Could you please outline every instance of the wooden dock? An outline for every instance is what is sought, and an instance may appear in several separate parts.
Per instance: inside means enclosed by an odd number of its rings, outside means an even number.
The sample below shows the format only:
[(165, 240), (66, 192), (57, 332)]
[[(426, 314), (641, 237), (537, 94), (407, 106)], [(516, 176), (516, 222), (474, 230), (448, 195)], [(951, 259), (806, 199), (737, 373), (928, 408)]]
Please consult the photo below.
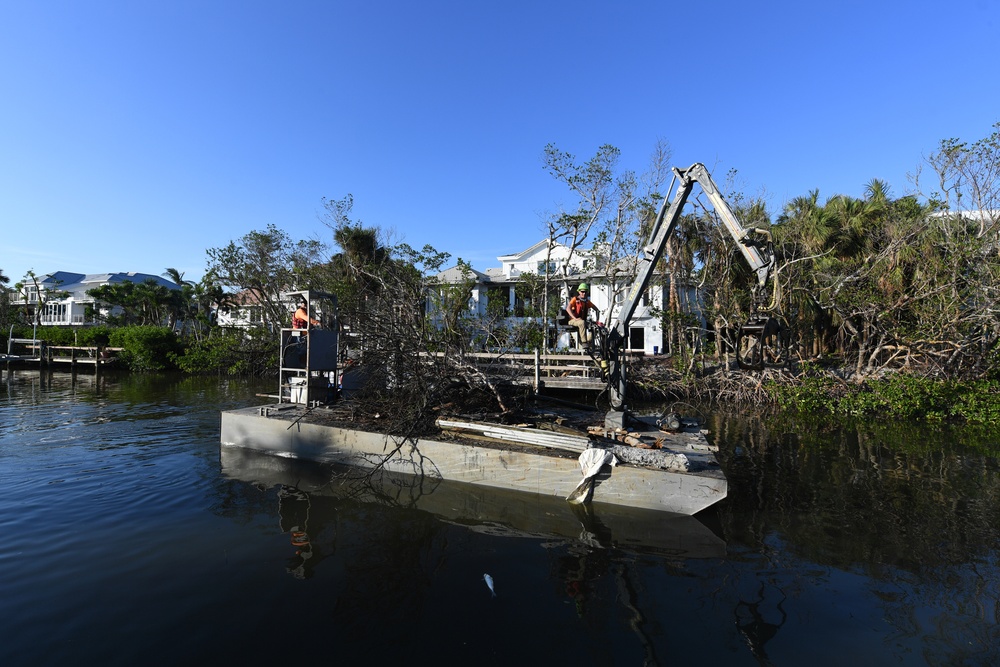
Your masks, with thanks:
[[(532, 353), (471, 353), (465, 356), (474, 360), (478, 368), (488, 374), (501, 374), (517, 383), (530, 385), (537, 391), (545, 388), (596, 391), (601, 391), (607, 386), (600, 365), (587, 355), (582, 353), (545, 353), (537, 350)], [(429, 354), (425, 356), (440, 356)]]
[(103, 346), (69, 346), (49, 345), (44, 341), (36, 339), (10, 339), (9, 353), (3, 356), (3, 361), (9, 365), (38, 366), (68, 365), (73, 367), (80, 366), (90, 366), (96, 369), (115, 363), (119, 354), (123, 348)]
[(115, 362), (118, 354), (123, 348), (87, 346), (48, 346), (48, 364), (92, 365), (96, 367), (106, 365)]

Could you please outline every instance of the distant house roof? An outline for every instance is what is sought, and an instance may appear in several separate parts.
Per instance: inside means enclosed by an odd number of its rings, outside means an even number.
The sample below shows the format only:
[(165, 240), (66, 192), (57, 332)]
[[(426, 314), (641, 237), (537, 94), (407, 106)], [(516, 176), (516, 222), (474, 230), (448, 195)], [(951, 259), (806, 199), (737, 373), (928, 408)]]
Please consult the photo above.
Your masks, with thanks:
[[(542, 250), (551, 242), (548, 239), (543, 239), (526, 249), (515, 253), (499, 256), (498, 260), (502, 262), (518, 261), (526, 257), (529, 257)], [(566, 248), (564, 245), (553, 241), (552, 244), (553, 249), (560, 247)]]
[(256, 290), (244, 289), (230, 296), (230, 301), (235, 304), (242, 306), (254, 306), (259, 305), (264, 302), (264, 301)]
[(436, 276), (439, 281), (446, 283), (456, 283), (462, 281), (467, 277), (465, 272), (468, 271), (470, 276), (478, 282), (490, 282), (490, 277), (486, 274), (474, 269), (455, 266), (440, 272)]
[(39, 277), (39, 283), (47, 286), (61, 286), (69, 284), (74, 284), (79, 282), (85, 278), (84, 274), (62, 271), (59, 271)]
[(156, 275), (134, 272), (125, 272), (90, 274), (84, 274), (62, 271), (57, 271), (40, 277), (39, 283), (46, 288), (68, 292), (82, 296), (90, 289), (107, 284), (127, 282), (142, 283), (152, 279), (156, 284), (172, 290), (178, 290), (182, 288), (171, 281)]
[(959, 211), (947, 210), (932, 213), (930, 217), (939, 217), (960, 216), (968, 220), (981, 221), (993, 221), (1000, 220), (1000, 210), (961, 210)]

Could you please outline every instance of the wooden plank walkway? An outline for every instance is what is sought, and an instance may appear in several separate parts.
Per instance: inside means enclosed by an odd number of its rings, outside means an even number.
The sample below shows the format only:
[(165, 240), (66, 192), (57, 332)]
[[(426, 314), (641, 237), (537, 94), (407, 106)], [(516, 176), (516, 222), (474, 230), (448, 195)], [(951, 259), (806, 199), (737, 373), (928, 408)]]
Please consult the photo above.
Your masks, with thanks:
[(11, 339), (11, 353), (16, 349), (20, 353), (4, 355), (4, 361), (11, 363), (21, 363), (31, 365), (87, 365), (98, 368), (115, 362), (118, 354), (123, 348), (118, 347), (78, 346), (69, 346), (47, 345), (44, 341), (33, 339)]
[[(537, 351), (533, 353), (468, 353), (466, 357), (475, 359), (477, 367), (485, 373), (493, 372), (506, 375), (516, 383), (533, 386), (536, 390), (547, 387), (551, 388), (593, 391), (602, 391), (607, 385), (596, 362), (587, 355), (580, 353), (544, 353)], [(422, 355), (423, 356), (441, 356), (441, 353)]]

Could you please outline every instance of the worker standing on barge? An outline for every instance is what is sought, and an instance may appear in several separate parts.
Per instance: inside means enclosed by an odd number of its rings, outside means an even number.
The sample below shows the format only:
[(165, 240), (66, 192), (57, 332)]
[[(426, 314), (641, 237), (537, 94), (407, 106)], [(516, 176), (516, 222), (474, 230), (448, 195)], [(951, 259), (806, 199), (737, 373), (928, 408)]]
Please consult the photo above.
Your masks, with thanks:
[(317, 320), (311, 317), (309, 313), (306, 301), (303, 300), (298, 303), (298, 308), (294, 313), (292, 319), (292, 329), (308, 329), (310, 325), (318, 327), (322, 324)]
[(600, 317), (600, 310), (588, 299), (589, 285), (586, 283), (581, 283), (578, 288), (577, 295), (570, 299), (566, 311), (570, 318), (568, 324), (577, 327), (579, 334), (579, 340), (581, 344), (585, 349), (590, 347), (591, 343), (590, 335), (587, 329), (587, 318), (590, 310), (594, 311), (597, 317)]

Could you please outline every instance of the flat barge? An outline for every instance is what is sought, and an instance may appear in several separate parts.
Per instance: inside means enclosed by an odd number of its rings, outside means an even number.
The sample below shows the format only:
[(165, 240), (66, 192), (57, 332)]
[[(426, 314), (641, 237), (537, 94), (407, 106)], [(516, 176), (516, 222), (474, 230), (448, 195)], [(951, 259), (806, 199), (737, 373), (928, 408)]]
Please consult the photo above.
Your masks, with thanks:
[(591, 448), (611, 455), (593, 480), (586, 500), (596, 505), (614, 505), (692, 515), (725, 498), (728, 483), (703, 432), (695, 427), (669, 433), (658, 430), (649, 418), (621, 438), (633, 444), (623, 444), (603, 435), (581, 430), (578, 435), (560, 437), (537, 429), (473, 423), (448, 424), (437, 436), (408, 439), (354, 428), (331, 421), (326, 410), (297, 404), (269, 405), (224, 411), (221, 420), (221, 447), (240, 448), (282, 457), (337, 464), (521, 492), (538, 496), (568, 499), (584, 480), (582, 453)]
[[(614, 506), (692, 515), (725, 498), (728, 484), (703, 431), (692, 426), (663, 431), (655, 419), (626, 418), (625, 411), (617, 411), (618, 419), (606, 419), (603, 427), (558, 415), (538, 419), (534, 425), (463, 421), (455, 417), (441, 417), (434, 435), (408, 438), (367, 430), (344, 418), (343, 401), (335, 410), (328, 401), (344, 379), (339, 364), (335, 295), (303, 289), (282, 295), (291, 303), (301, 304), (296, 316), (307, 328), (281, 329), (278, 403), (222, 412), (220, 437), (223, 450), (237, 448), (288, 458), (343, 465), (432, 481), (444, 481), (518, 492), (528, 497), (565, 499), (571, 503)], [(308, 319), (321, 328), (308, 328)]]

